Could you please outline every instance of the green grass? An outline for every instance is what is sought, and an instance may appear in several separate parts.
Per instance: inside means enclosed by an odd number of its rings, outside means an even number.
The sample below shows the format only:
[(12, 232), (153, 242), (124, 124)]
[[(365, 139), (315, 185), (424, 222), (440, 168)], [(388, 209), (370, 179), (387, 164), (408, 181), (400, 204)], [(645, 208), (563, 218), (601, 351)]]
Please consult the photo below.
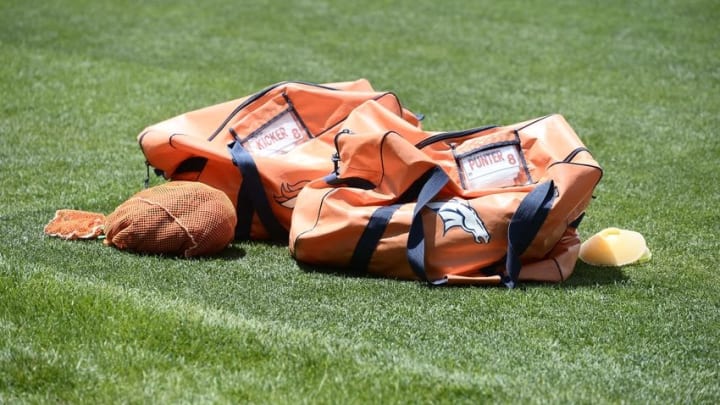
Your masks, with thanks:
[[(715, 1), (503, 2), (367, 1), (344, 4), (309, 0), (292, 2), (82, 1), (35, 2), (4, 0), (0, 8), (0, 403), (243, 403), (718, 403), (720, 399), (720, 278), (718, 272), (720, 125), (720, 4)], [(41, 230), (59, 207), (108, 213), (140, 188), (146, 171), (135, 136), (146, 126), (183, 112), (245, 95), (280, 80), (335, 81), (367, 77), (377, 88), (394, 90), (411, 110), (426, 113), (425, 128), (444, 131), (488, 124), (507, 124), (555, 112), (565, 115), (606, 171), (581, 230), (583, 238), (611, 225), (643, 232), (654, 255), (645, 265), (605, 269), (579, 264), (573, 277), (562, 285), (530, 285), (511, 291), (500, 288), (429, 288), (420, 283), (347, 277), (299, 267), (282, 246), (238, 242), (220, 257), (192, 260), (133, 255), (90, 242), (65, 242), (44, 237)]]

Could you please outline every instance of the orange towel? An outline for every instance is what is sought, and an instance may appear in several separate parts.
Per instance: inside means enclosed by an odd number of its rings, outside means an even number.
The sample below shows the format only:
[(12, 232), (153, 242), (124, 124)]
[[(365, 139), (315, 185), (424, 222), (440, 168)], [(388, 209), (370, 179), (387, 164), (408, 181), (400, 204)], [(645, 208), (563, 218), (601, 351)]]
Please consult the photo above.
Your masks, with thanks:
[(96, 239), (103, 234), (104, 230), (105, 215), (98, 213), (67, 209), (61, 209), (56, 211), (55, 217), (45, 226), (44, 233), (49, 236), (59, 237), (66, 240), (89, 239)]

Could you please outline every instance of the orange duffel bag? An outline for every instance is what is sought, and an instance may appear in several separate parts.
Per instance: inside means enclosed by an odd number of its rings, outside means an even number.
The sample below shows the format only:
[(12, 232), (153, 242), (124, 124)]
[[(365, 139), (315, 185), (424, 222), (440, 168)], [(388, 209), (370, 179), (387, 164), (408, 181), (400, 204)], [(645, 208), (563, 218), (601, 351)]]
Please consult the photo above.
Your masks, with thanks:
[(361, 79), (356, 81), (321, 85), (301, 82), (282, 82), (268, 87), (252, 95), (183, 114), (148, 127), (137, 138), (147, 161), (148, 169), (152, 166), (159, 175), (171, 180), (199, 181), (224, 191), (236, 207), (238, 220), (235, 239), (265, 239), (286, 240), (295, 198), (302, 187), (311, 180), (326, 174), (334, 168), (330, 156), (335, 152), (333, 145), (334, 137), (350, 112), (369, 99), (384, 108), (386, 114), (399, 117), (411, 126), (420, 127), (419, 118), (403, 107), (394, 93), (375, 91), (367, 80)]
[(549, 116), (509, 126), (480, 128), (457, 132), (435, 133), (423, 139), (397, 131), (354, 131), (350, 128), (336, 136), (338, 166), (333, 174), (309, 183), (298, 196), (292, 218), (289, 245), (292, 254), (300, 262), (343, 269), (353, 273), (407, 279), (419, 279), (435, 284), (503, 284), (512, 287), (520, 280), (558, 282), (570, 276), (577, 260), (580, 243), (576, 230), (603, 171), (562, 116)]

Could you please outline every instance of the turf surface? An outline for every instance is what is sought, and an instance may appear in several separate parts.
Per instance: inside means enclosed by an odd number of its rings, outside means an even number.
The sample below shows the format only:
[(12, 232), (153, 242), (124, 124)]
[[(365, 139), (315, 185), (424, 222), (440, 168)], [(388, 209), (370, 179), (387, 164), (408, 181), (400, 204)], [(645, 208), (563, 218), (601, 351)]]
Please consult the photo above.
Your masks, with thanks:
[[(720, 85), (720, 3), (713, 1), (503, 2), (369, 1), (340, 4), (318, 1), (236, 3), (217, 1), (80, 1), (34, 2), (7, 0), (0, 3), (0, 322), (0, 402), (138, 403), (218, 402), (303, 403), (505, 402), (526, 403), (717, 403), (720, 399), (720, 277), (717, 272), (720, 192), (718, 188)], [(610, 225), (643, 232), (654, 255), (645, 265), (606, 269), (579, 264), (573, 277), (562, 285), (530, 285), (510, 291), (499, 288), (429, 288), (419, 283), (346, 277), (299, 267), (282, 246), (238, 242), (217, 258), (189, 260), (134, 255), (104, 247), (99, 243), (69, 243), (43, 237), (42, 227), (59, 207), (108, 212), (140, 188), (146, 171), (135, 137), (143, 127), (183, 112), (245, 95), (283, 79), (325, 82), (368, 77), (376, 88), (394, 90), (410, 109), (425, 113), (427, 129), (448, 130), (490, 124), (507, 124), (554, 112), (565, 115), (606, 171), (580, 232), (584, 238)]]

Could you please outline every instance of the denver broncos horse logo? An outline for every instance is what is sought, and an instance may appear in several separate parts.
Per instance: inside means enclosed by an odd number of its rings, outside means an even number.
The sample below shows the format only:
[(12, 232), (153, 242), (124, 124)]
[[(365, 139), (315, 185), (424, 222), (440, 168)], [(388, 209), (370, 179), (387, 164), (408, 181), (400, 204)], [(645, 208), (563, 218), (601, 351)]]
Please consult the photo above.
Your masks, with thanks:
[(472, 235), (476, 243), (488, 243), (490, 240), (490, 236), (484, 224), (475, 210), (467, 201), (453, 198), (450, 201), (430, 203), (426, 205), (438, 214), (443, 221), (444, 227), (444, 235), (450, 229), (454, 227), (459, 227), (466, 232)]
[(275, 195), (273, 196), (276, 202), (281, 205), (287, 208), (292, 209), (295, 207), (296, 199), (298, 195), (302, 188), (310, 182), (310, 180), (302, 180), (293, 184), (289, 184), (284, 182), (281, 185), (280, 191), (280, 195)]

